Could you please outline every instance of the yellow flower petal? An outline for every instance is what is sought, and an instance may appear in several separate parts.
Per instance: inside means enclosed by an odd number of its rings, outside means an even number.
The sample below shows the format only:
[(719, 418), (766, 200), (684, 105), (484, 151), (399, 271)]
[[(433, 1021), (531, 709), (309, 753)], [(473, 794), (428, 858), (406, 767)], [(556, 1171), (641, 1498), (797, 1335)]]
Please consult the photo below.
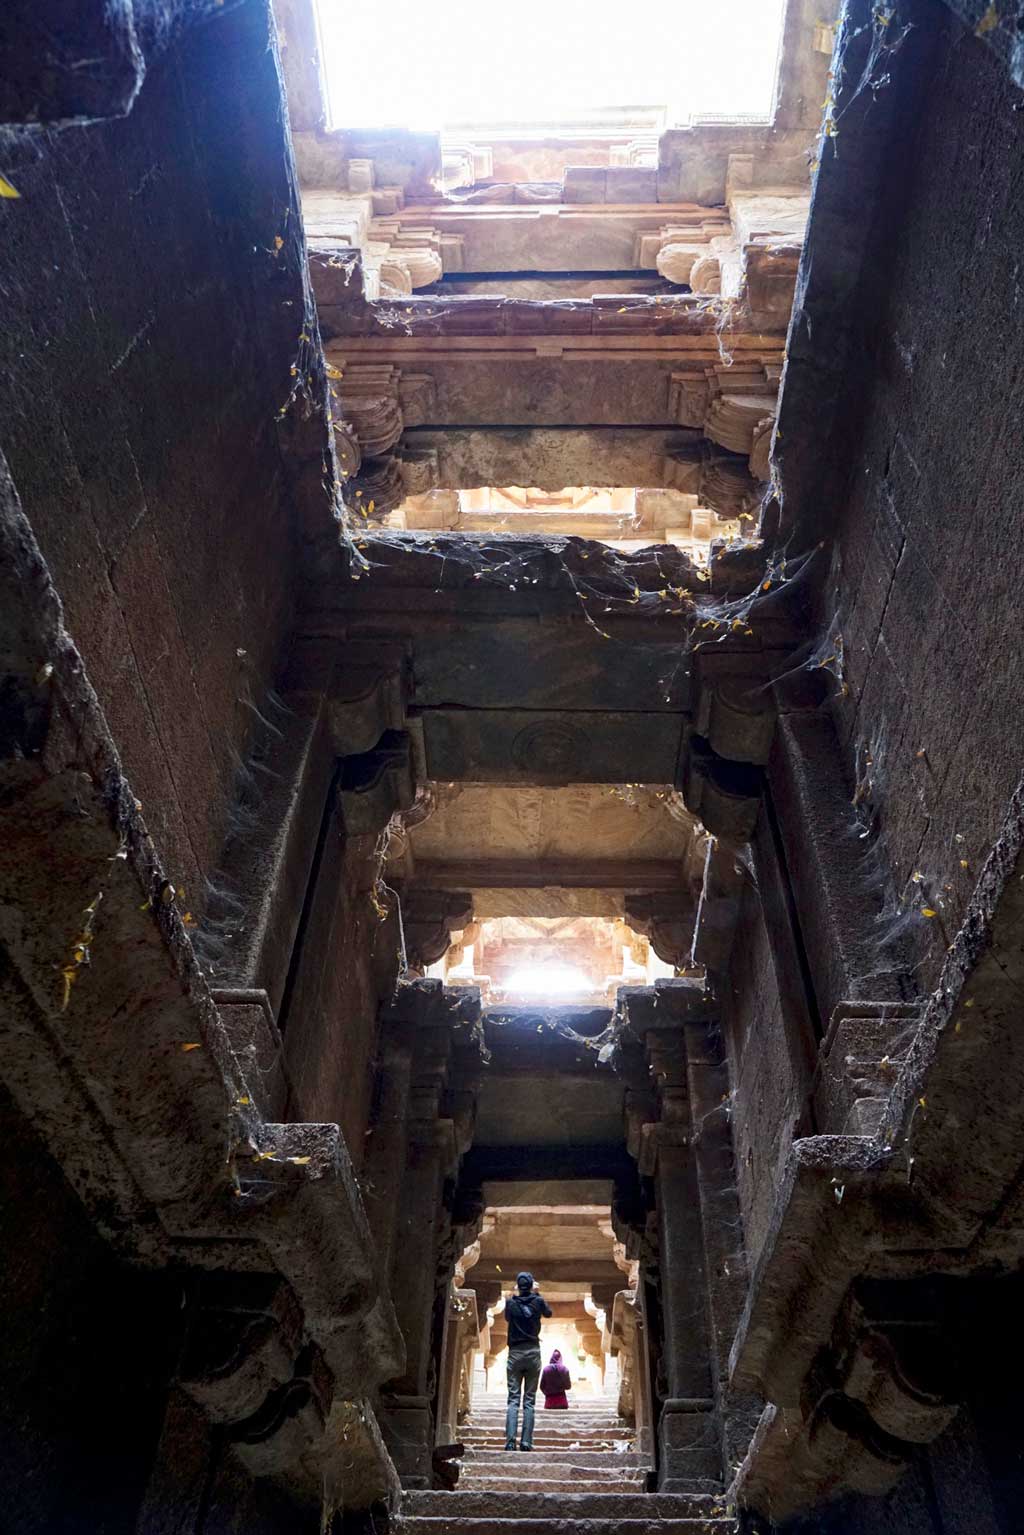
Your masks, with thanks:
[(992, 2), (985, 13), (979, 21), (975, 29), (976, 36), (982, 37), (999, 25), (1000, 17), (996, 5)]

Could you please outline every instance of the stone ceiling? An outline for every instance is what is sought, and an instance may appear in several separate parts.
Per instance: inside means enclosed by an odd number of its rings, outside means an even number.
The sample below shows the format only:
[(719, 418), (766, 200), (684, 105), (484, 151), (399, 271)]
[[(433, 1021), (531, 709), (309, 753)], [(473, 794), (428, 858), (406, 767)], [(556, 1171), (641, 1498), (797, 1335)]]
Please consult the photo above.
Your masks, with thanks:
[(680, 883), (699, 883), (705, 844), (694, 836), (693, 823), (668, 786), (579, 784), (561, 787), (466, 784), (433, 786), (437, 808), (394, 840), (390, 876), (435, 886), (473, 891), (475, 917), (591, 915), (621, 916), (624, 891), (678, 888)]

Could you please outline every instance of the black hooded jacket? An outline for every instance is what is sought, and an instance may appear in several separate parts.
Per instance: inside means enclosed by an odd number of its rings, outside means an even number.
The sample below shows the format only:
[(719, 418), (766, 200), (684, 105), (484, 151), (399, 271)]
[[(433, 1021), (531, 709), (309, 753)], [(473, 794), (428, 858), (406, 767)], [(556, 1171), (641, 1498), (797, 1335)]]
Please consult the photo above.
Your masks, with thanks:
[(504, 1315), (508, 1324), (508, 1347), (512, 1348), (518, 1345), (539, 1344), (542, 1318), (550, 1318), (552, 1314), (550, 1307), (539, 1293), (531, 1292), (526, 1295), (518, 1294), (511, 1296), (506, 1302)]

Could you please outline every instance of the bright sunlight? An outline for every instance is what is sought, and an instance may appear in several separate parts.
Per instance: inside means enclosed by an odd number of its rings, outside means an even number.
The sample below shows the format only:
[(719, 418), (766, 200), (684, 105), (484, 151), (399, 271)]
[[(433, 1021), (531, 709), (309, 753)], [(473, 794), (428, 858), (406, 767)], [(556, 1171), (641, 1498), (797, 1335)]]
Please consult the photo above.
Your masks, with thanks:
[(592, 984), (586, 975), (578, 968), (553, 962), (542, 962), (522, 967), (510, 975), (505, 984), (506, 993), (512, 995), (534, 995), (543, 994), (562, 997), (590, 994)]
[(607, 0), (519, 0), (497, 4), (492, 0), (449, 0), (438, 10), (423, 5), (421, 0), (393, 0), (386, 6), (353, 6), (342, 0), (318, 0), (331, 123), (333, 127), (443, 129), (462, 124), (503, 124), (526, 128), (537, 122), (565, 122), (586, 111), (627, 106), (664, 108), (664, 125), (684, 124), (700, 114), (769, 117), (772, 107), (783, 0), (649, 0), (638, 26), (628, 10)]

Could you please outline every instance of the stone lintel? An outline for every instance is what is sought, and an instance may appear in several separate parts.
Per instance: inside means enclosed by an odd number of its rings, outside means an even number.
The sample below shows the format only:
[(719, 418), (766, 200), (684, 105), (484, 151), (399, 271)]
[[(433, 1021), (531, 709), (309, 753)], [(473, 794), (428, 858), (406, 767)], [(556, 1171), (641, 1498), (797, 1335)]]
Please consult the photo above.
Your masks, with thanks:
[(638, 1039), (653, 1031), (666, 1030), (679, 1030), (686, 1021), (710, 1021), (714, 1016), (715, 1010), (712, 996), (702, 980), (684, 979), (660, 979), (651, 987), (620, 987), (619, 992), (619, 1010), (626, 1026)]

